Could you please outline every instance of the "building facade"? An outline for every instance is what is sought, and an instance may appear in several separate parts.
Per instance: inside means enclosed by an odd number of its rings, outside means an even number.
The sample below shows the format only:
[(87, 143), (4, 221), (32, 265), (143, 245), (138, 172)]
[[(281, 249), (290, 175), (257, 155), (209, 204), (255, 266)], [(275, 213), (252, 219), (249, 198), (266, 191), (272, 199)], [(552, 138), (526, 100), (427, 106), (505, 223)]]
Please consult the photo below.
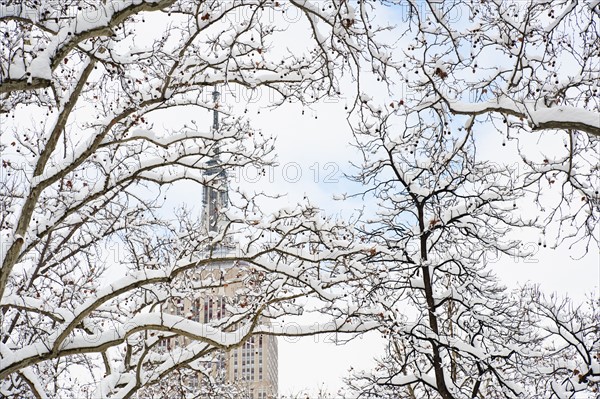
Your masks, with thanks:
[[(212, 359), (208, 360), (212, 376), (217, 383), (226, 383), (235, 385), (241, 392), (240, 399), (273, 399), (278, 397), (278, 351), (277, 338), (269, 335), (253, 335), (241, 345), (228, 351), (219, 352)], [(227, 317), (227, 303), (230, 298), (234, 298), (241, 283), (234, 283), (214, 289), (212, 293), (191, 301), (186, 299), (169, 303), (167, 311), (201, 323), (217, 322)], [(211, 273), (224, 273), (223, 279), (230, 281), (240, 275), (241, 266), (236, 267), (220, 265), (219, 270), (213, 269)], [(164, 339), (161, 343), (162, 348), (167, 351), (189, 343), (184, 337)], [(200, 387), (203, 377), (199, 374), (189, 381), (189, 385)]]
[[(278, 354), (277, 337), (268, 335), (254, 335), (238, 347), (225, 352), (220, 352), (211, 360), (208, 368), (212, 370), (212, 377), (217, 381), (236, 385), (240, 390), (242, 399), (272, 399), (278, 397)], [(236, 298), (236, 291), (242, 287), (245, 276), (251, 268), (248, 264), (226, 263), (214, 264), (209, 270), (205, 270), (199, 277), (203, 279), (210, 278), (214, 281), (225, 281), (233, 283), (222, 284), (217, 288), (212, 289), (210, 293), (192, 300), (182, 299), (168, 304), (167, 312), (187, 317), (197, 322), (206, 323), (216, 322), (227, 317), (227, 301)], [(222, 212), (228, 205), (228, 183), (226, 173), (220, 165), (217, 152), (216, 158), (209, 161), (207, 175), (213, 178), (214, 185), (204, 187), (202, 206), (202, 224), (207, 233), (217, 233)], [(185, 338), (178, 338), (180, 342), (175, 339), (166, 340), (163, 344), (167, 350), (172, 347), (186, 344)], [(219, 248), (208, 248), (215, 252), (225, 254), (233, 249), (224, 242)], [(215, 108), (213, 120), (213, 128), (215, 132), (219, 129), (218, 113)], [(190, 385), (200, 387), (203, 378), (199, 375), (196, 381), (190, 381)], [(214, 91), (213, 96), (216, 104), (218, 100), (218, 93)], [(263, 323), (268, 324), (268, 320), (264, 319)]]
[[(242, 345), (228, 351), (217, 354), (212, 361), (212, 372), (215, 379), (222, 382), (236, 385), (242, 392), (241, 399), (272, 399), (278, 396), (278, 352), (277, 337), (268, 335), (255, 335), (250, 337)], [(209, 295), (199, 298), (192, 302), (184, 301), (182, 312), (195, 321), (203, 323), (217, 322), (228, 316), (227, 307), (228, 300), (235, 298), (237, 290), (242, 287), (246, 265), (221, 265), (210, 271), (215, 279), (222, 279), (226, 281), (238, 281), (218, 287)], [(268, 320), (262, 320), (266, 325)]]

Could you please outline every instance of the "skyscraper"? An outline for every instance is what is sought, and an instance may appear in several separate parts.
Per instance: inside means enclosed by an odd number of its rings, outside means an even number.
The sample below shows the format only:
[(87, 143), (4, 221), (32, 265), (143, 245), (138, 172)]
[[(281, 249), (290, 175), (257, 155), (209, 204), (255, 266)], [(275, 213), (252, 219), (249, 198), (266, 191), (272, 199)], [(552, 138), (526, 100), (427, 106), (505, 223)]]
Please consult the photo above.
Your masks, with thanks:
[[(276, 337), (265, 335), (257, 335), (251, 337), (240, 346), (226, 352), (221, 352), (212, 359), (212, 373), (216, 380), (227, 383), (235, 384), (243, 393), (243, 398), (254, 399), (269, 399), (277, 397), (278, 374), (278, 351)], [(219, 289), (216, 293), (198, 300), (195, 305), (199, 311), (199, 321), (206, 323), (218, 320), (227, 316), (226, 305), (227, 299), (233, 297), (240, 284), (234, 284)], [(238, 268), (230, 267), (223, 271), (233, 279)]]
[[(267, 335), (258, 335), (251, 337), (239, 347), (226, 352), (219, 353), (212, 362), (213, 374), (217, 380), (237, 385), (244, 392), (243, 397), (251, 399), (267, 399), (276, 398), (278, 393), (278, 350), (276, 337)], [(209, 294), (190, 302), (185, 300), (179, 306), (184, 314), (201, 323), (207, 323), (217, 321), (227, 316), (226, 304), (229, 298), (234, 298), (251, 266), (238, 262), (226, 263), (222, 262), (201, 273), (203, 278), (210, 276), (227, 281), (238, 281), (230, 284), (224, 284)], [(209, 234), (218, 232), (220, 223), (223, 219), (223, 212), (229, 204), (227, 173), (220, 164), (218, 149), (214, 158), (209, 161), (207, 175), (212, 178), (212, 184), (204, 186), (202, 209), (203, 228)], [(217, 246), (208, 248), (211, 252), (225, 255), (232, 252), (234, 246), (232, 242), (226, 241)], [(216, 106), (213, 115), (213, 130), (216, 135), (219, 128), (218, 102), (219, 93), (214, 90), (213, 97)], [(267, 319), (261, 322), (268, 323)]]

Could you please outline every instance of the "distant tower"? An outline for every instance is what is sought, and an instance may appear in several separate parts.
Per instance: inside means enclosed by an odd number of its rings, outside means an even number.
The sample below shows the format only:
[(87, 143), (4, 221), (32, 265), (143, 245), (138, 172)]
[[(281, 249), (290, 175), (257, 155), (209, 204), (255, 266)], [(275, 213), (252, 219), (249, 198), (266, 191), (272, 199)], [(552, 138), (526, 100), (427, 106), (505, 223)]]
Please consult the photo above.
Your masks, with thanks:
[[(257, 335), (251, 337), (239, 347), (217, 353), (212, 361), (214, 375), (245, 390), (244, 399), (275, 399), (278, 395), (278, 345), (276, 336)], [(204, 279), (212, 278), (216, 281), (220, 279), (238, 282), (227, 284), (213, 290), (212, 294), (199, 297), (193, 301), (184, 303), (181, 312), (190, 312), (192, 320), (203, 323), (215, 322), (227, 316), (226, 303), (228, 298), (235, 298), (237, 290), (244, 287), (239, 278), (244, 278), (251, 266), (243, 262), (221, 262), (205, 268), (200, 275)], [(218, 143), (213, 158), (207, 162), (206, 176), (211, 180), (210, 186), (205, 185), (203, 191), (203, 223), (207, 233), (218, 232), (220, 223), (223, 219), (222, 214), (229, 204), (227, 174), (221, 163)], [(219, 115), (218, 108), (219, 92), (215, 90), (212, 94), (215, 107), (213, 113), (213, 134), (217, 135), (219, 128)], [(231, 240), (226, 239), (220, 245), (210, 248), (211, 252), (217, 249), (225, 254), (231, 251), (234, 246)], [(260, 322), (269, 326), (270, 320), (261, 318)], [(199, 380), (194, 383), (199, 384)]]
[[(208, 169), (205, 173), (212, 181), (210, 186), (205, 185), (203, 191), (203, 222), (207, 232), (218, 232), (219, 214), (228, 206), (228, 186), (227, 175), (225, 170), (220, 163), (218, 142), (214, 157), (207, 162)], [(213, 135), (217, 135), (219, 128), (219, 117), (218, 106), (219, 92), (215, 89), (212, 94), (214, 102), (213, 121)]]

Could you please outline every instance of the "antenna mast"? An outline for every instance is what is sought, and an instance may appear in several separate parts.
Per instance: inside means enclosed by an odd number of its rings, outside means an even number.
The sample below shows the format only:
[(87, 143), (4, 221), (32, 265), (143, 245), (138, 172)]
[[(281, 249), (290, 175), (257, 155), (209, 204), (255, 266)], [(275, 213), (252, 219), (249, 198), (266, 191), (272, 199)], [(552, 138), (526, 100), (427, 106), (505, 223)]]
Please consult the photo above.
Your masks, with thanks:
[[(204, 186), (204, 199), (203, 203), (204, 211), (204, 221), (207, 232), (217, 232), (218, 228), (218, 222), (221, 218), (219, 214), (228, 206), (228, 185), (226, 172), (220, 163), (219, 156), (220, 152), (218, 143), (215, 143), (214, 157), (207, 162), (207, 167), (206, 175), (212, 177), (212, 186)], [(212, 124), (213, 135), (216, 135), (219, 129), (219, 121), (218, 100), (221, 94), (215, 89), (212, 93), (212, 97), (214, 102), (213, 117), (213, 126)]]

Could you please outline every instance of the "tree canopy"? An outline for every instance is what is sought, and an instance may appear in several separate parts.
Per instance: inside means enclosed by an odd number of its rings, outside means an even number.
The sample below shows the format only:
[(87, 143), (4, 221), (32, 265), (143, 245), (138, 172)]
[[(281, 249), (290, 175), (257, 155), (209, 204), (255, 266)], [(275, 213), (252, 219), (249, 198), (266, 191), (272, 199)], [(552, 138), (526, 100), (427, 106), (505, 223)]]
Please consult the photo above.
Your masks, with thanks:
[[(518, 238), (509, 236), (530, 228), (556, 246), (564, 241), (584, 254), (597, 251), (600, 210), (599, 144), (600, 127), (600, 3), (559, 0), (496, 1), (236, 0), (7, 1), (0, 3), (0, 149), (1, 153), (0, 394), (4, 397), (130, 397), (177, 383), (176, 395), (186, 398), (208, 393), (186, 385), (185, 376), (196, 373), (210, 374), (205, 361), (219, 351), (237, 347), (254, 334), (299, 336), (330, 332), (356, 334), (376, 330), (385, 335), (388, 350), (375, 371), (359, 373), (348, 383), (347, 396), (416, 398), (537, 397), (573, 398), (575, 394), (597, 394), (600, 372), (597, 294), (586, 304), (574, 304), (529, 286), (513, 291), (501, 286), (486, 255), (495, 252), (527, 257)], [(212, 172), (216, 161), (226, 174), (250, 164), (262, 169), (277, 162), (273, 137), (254, 128), (251, 119), (212, 95), (216, 87), (240, 87), (277, 93), (260, 104), (267, 108), (295, 102), (318, 109), (320, 100), (348, 98), (349, 140), (362, 155), (349, 179), (361, 184), (362, 190), (349, 195), (364, 198), (369, 208), (351, 221), (326, 214), (308, 199), (294, 207), (264, 208), (258, 195), (236, 187), (215, 231), (189, 209), (165, 210), (172, 186), (183, 182), (198, 202), (203, 187), (225, 190), (225, 182)], [(173, 301), (203, 297), (230, 284), (244, 285), (227, 304), (227, 318), (204, 323), (167, 311)], [(310, 313), (324, 314), (329, 322), (286, 330), (285, 319), (310, 320)], [(514, 158), (500, 162), (485, 157), (495, 148), (512, 147)], [(223, 264), (236, 265), (243, 273), (229, 277), (205, 272)], [(165, 351), (159, 343), (171, 337), (185, 337), (185, 344)], [(211, 129), (208, 110), (222, 115), (221, 127)], [(223, 395), (236, 396), (235, 387), (212, 387)], [(532, 214), (524, 215), (516, 204), (533, 203)], [(311, 297), (311, 309), (304, 309), (297, 300)]]

